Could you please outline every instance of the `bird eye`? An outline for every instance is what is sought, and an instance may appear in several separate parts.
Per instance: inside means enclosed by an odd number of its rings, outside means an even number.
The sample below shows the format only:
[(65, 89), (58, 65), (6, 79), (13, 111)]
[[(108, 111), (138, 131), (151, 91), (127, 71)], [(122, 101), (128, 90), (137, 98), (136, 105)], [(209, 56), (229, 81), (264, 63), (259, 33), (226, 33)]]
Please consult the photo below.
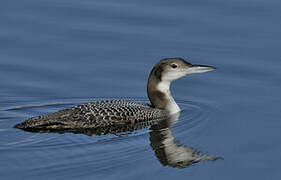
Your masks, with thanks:
[(175, 64), (170, 65), (173, 67), (171, 68), (175, 68), (179, 67)]

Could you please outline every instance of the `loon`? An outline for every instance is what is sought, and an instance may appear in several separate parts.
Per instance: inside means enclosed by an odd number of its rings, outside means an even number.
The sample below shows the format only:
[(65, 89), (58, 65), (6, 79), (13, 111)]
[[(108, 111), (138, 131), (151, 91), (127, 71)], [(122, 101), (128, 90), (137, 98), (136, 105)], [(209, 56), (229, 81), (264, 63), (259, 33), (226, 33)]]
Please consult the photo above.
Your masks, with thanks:
[(91, 129), (102, 129), (108, 127), (117, 127), (139, 123), (164, 119), (173, 114), (180, 112), (180, 108), (176, 103), (170, 92), (170, 86), (171, 82), (189, 74), (209, 72), (216, 69), (215, 67), (203, 65), (195, 65), (188, 62), (181, 58), (166, 58), (159, 61), (153, 68), (149, 76), (147, 87), (147, 92), (151, 105), (123, 100), (108, 100), (93, 102), (82, 104), (66, 109), (61, 110), (53, 113), (30, 118), (21, 123), (15, 125), (14, 127), (28, 131), (45, 132), (53, 132)]

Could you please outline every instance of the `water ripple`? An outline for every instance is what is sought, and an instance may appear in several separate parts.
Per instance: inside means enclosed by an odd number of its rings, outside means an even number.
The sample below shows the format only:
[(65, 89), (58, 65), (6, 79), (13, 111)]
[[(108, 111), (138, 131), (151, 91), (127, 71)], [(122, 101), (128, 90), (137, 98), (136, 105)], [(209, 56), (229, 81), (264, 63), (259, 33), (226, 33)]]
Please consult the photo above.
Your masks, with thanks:
[[(140, 130), (127, 134), (121, 134), (118, 136), (110, 134), (99, 136), (87, 136), (83, 134), (78, 134), (66, 133), (62, 134), (50, 133), (44, 134), (27, 132), (12, 128), (14, 124), (18, 123), (31, 116), (36, 116), (48, 112), (52, 112), (78, 104), (85, 102), (108, 99), (121, 99), (112, 97), (114, 98), (67, 99), (49, 102), (32, 102), (19, 105), (11, 105), (3, 109), (5, 118), (1, 118), (0, 124), (2, 128), (0, 131), (0, 152), (6, 154), (12, 151), (19, 154), (30, 162), (38, 160), (46, 162), (38, 166), (30, 167), (30, 170), (39, 176), (46, 174), (50, 172), (55, 173), (59, 171), (66, 173), (61, 177), (66, 177), (67, 173), (71, 173), (73, 169), (81, 169), (79, 175), (84, 175), (89, 174), (89, 167), (94, 168), (94, 171), (98, 173), (117, 166), (123, 166), (130, 167), (130, 165), (140, 161), (151, 161), (151, 146), (155, 149), (155, 142), (149, 142), (151, 135), (151, 130), (148, 128)], [(180, 119), (173, 125), (172, 130), (176, 137), (183, 138), (187, 136), (191, 136), (193, 131), (200, 131), (205, 127), (210, 115), (214, 110), (211, 103), (181, 100), (176, 100), (182, 109)], [(124, 99), (145, 103), (149, 103), (146, 98), (129, 98), (123, 98)], [(174, 137), (169, 135), (170, 129), (168, 132), (169, 137), (174, 143)], [(163, 163), (159, 154), (156, 154), (157, 158)], [(182, 147), (175, 144), (175, 147)], [(10, 161), (14, 157), (9, 157)], [(21, 166), (20, 161), (18, 165)]]
[[(35, 116), (41, 114), (45, 114), (44, 110), (45, 111), (50, 112), (49, 108), (53, 110), (55, 109), (59, 110), (64, 108), (85, 102), (89, 102), (94, 101), (108, 99), (121, 99), (119, 98), (114, 97), (110, 98), (105, 98), (75, 99), (65, 99), (57, 101), (45, 102), (32, 102), (27, 104), (19, 105), (13, 105), (6, 107), (2, 109), (6, 115), (11, 114), (9, 117), (9, 122), (4, 118), (2, 116), (0, 123), (6, 124), (10, 125), (5, 129), (0, 129), (0, 133), (6, 133), (12, 131), (16, 131), (22, 135), (20, 137), (14, 136), (14, 141), (5, 143), (0, 145), (0, 149), (11, 147), (20, 146), (20, 145), (36, 147), (36, 144), (40, 144), (39, 149), (42, 145), (45, 149), (47, 146), (52, 147), (56, 147), (61, 146), (65, 147), (68, 143), (64, 144), (58, 144), (59, 140), (58, 135), (34, 134), (25, 132), (21, 132), (16, 129), (12, 129), (13, 124), (15, 124), (26, 119), (30, 116), (30, 112), (32, 112), (31, 116)], [(181, 100), (177, 100), (182, 110), (180, 120), (175, 124), (174, 130), (180, 132), (182, 129), (187, 130), (191, 130), (197, 127), (202, 127), (208, 119), (214, 108), (211, 103)], [(85, 143), (93, 143), (93, 138), (97, 142), (101, 142), (120, 138), (124, 138), (124, 136), (119, 136), (109, 135), (105, 137), (85, 138), (86, 137), (80, 138), (82, 136), (78, 135), (71, 137), (74, 135), (59, 135), (64, 137), (64, 142), (66, 138), (69, 142), (69, 144), (82, 145), (81, 141), (82, 142), (89, 141)], [(136, 101), (144, 103), (150, 103), (146, 98), (135, 98), (127, 97), (122, 99)], [(148, 133), (148, 130), (141, 130), (136, 133), (129, 134), (128, 136), (135, 136)], [(13, 118), (16, 113), (17, 116)], [(18, 121), (19, 117), (21, 119)], [(75, 139), (79, 137), (76, 141)], [(17, 121), (13, 120), (16, 119)]]

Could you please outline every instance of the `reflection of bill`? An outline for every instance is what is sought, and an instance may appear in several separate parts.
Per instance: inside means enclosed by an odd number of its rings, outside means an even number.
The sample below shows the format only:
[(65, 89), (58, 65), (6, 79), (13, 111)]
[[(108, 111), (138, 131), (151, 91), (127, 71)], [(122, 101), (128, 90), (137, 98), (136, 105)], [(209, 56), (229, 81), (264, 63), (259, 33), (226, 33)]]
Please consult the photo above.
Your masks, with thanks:
[(152, 131), (150, 133), (150, 144), (160, 162), (165, 166), (167, 165), (172, 167), (183, 168), (194, 163), (196, 163), (202, 161), (214, 161), (220, 158), (219, 157), (206, 155), (203, 155), (198, 151), (190, 147), (181, 145), (175, 141), (174, 137), (170, 128), (177, 121), (179, 117), (180, 113), (177, 113), (172, 116), (164, 121), (162, 121), (158, 124), (154, 125), (151, 127)]

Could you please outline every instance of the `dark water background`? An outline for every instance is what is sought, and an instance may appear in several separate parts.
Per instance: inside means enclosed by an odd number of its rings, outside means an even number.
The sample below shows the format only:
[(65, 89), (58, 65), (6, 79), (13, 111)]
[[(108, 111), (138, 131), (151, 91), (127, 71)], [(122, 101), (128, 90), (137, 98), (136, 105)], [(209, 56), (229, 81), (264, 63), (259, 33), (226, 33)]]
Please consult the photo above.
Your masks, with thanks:
[[(187, 1), (181, 0), (169, 1), (165, 0), (147, 1), (123, 0), (119, 1), (67, 0), (1, 0), (0, 5), (0, 165), (0, 179), (156, 179), (212, 179), (216, 180), (257, 179), (280, 179), (281, 141), (280, 99), (281, 85), (281, 34), (281, 2), (273, 0), (264, 1), (260, 0), (216, 0), (212, 1), (196, 0)], [(181, 144), (195, 148), (204, 153), (221, 156), (225, 159), (212, 162), (203, 162), (181, 169), (161, 165), (150, 145), (148, 128), (129, 135), (120, 137), (112, 135), (100, 136), (88, 136), (81, 134), (34, 134), (12, 128), (13, 125), (30, 117), (52, 112), (83, 102), (114, 98), (125, 98), (137, 101), (148, 102), (146, 95), (146, 82), (152, 66), (160, 59), (166, 57), (182, 57), (196, 64), (206, 64), (216, 66), (217, 70), (210, 73), (194, 75), (176, 81), (171, 88), (174, 96), (183, 110), (181, 119), (171, 129), (176, 140)]]

